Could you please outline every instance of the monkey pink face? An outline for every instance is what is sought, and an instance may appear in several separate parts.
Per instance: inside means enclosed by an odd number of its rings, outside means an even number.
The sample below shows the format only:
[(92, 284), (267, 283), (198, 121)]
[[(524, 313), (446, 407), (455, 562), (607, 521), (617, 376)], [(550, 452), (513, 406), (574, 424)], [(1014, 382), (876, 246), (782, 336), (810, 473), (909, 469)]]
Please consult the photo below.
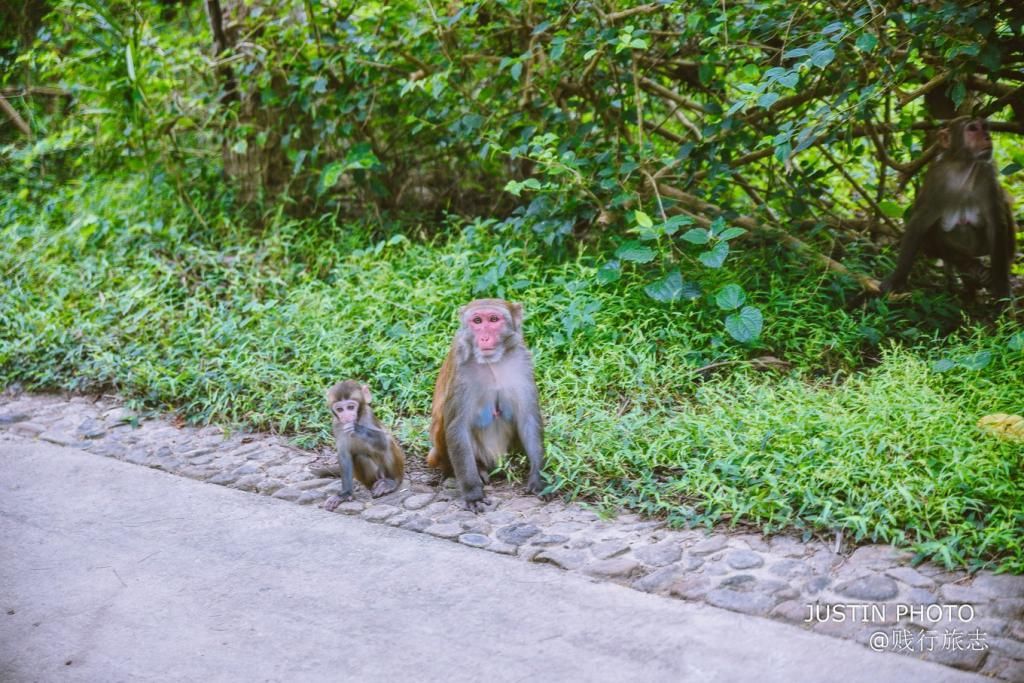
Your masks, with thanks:
[(358, 415), (359, 401), (349, 399), (335, 402), (332, 406), (333, 411), (340, 423), (344, 424), (356, 422)]
[(963, 132), (964, 144), (974, 158), (979, 159), (990, 159), (992, 155), (992, 151), (993, 147), (986, 120), (982, 119), (979, 119), (970, 121), (964, 125)]
[(506, 335), (507, 321), (504, 312), (497, 308), (481, 307), (471, 310), (466, 319), (468, 326), (474, 337), (476, 348), (485, 354), (496, 350)]

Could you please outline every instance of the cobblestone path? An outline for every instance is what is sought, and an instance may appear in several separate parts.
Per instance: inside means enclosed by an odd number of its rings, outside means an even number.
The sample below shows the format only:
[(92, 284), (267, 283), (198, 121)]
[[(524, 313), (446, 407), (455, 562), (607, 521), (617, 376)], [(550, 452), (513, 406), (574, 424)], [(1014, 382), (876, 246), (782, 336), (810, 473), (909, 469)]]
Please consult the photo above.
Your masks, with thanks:
[[(523, 494), (520, 488), (499, 482), (487, 487), (494, 506), (480, 516), (461, 510), (452, 487), (438, 487), (436, 476), (424, 469), (421, 456), (413, 453), (404, 483), (396, 493), (374, 500), (357, 483), (356, 500), (342, 504), (336, 512), (441, 538), (526, 561), (549, 563), (600, 581), (610, 581), (671, 598), (704, 602), (724, 609), (785, 621), (819, 633), (855, 640), (873, 649), (898, 652), (1004, 680), (1024, 682), (1024, 577), (981, 572), (972, 577), (928, 563), (912, 568), (909, 553), (884, 545), (864, 545), (847, 554), (836, 554), (827, 542), (731, 531), (676, 530), (627, 512), (604, 520), (584, 505), (542, 500)], [(7, 393), (0, 397), (0, 443), (39, 439), (175, 474), (307, 505), (319, 505), (340, 487), (338, 479), (323, 474), (328, 454), (301, 450), (278, 436), (236, 432), (227, 436), (219, 427), (179, 427), (162, 418), (142, 419), (122, 407), (115, 399)]]

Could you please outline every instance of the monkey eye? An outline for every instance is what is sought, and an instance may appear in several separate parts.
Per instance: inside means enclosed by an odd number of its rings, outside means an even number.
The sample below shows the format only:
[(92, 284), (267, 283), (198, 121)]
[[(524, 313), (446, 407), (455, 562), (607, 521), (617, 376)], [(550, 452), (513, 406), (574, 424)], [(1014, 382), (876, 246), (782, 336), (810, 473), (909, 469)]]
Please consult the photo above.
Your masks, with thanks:
[(473, 318), (472, 322), (475, 324), (481, 324), (483, 319), (479, 316), (477, 316)]
[(978, 125), (973, 123), (968, 125), (967, 130), (973, 132), (977, 131), (978, 129)]
[(490, 318), (490, 322), (494, 323), (498, 322), (498, 318), (496, 315), (492, 315)]

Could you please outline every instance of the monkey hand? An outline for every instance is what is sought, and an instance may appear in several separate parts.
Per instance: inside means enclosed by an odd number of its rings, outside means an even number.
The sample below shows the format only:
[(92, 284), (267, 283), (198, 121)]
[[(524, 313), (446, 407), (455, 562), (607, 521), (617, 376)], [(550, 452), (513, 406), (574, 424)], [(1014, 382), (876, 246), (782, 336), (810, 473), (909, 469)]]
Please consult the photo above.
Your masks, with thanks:
[(462, 506), (467, 510), (475, 514), (479, 514), (487, 511), (492, 505), (492, 501), (485, 497), (475, 500), (471, 500), (463, 499)]
[(356, 425), (355, 421), (347, 421), (342, 423), (341, 427), (343, 432), (350, 435), (355, 432)]
[(352, 493), (337, 495), (333, 495), (327, 499), (323, 506), (326, 511), (332, 512), (343, 502), (353, 499)]
[(543, 493), (545, 486), (539, 472), (532, 472), (529, 477), (526, 486), (526, 491), (544, 499)]

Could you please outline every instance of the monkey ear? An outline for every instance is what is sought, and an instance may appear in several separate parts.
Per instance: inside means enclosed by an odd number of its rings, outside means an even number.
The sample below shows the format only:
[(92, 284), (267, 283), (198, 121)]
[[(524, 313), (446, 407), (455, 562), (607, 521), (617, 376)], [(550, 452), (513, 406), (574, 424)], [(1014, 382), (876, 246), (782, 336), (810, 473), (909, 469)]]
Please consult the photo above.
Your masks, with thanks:
[(362, 394), (364, 403), (368, 405), (372, 403), (372, 396), (369, 388), (367, 384), (362, 384), (360, 387)]
[(517, 330), (521, 330), (523, 315), (522, 304), (515, 302), (508, 302), (508, 309), (512, 317), (513, 327)]
[(937, 139), (938, 143), (942, 149), (950, 149), (951, 145), (951, 133), (949, 128), (943, 128), (938, 131), (938, 137)]

